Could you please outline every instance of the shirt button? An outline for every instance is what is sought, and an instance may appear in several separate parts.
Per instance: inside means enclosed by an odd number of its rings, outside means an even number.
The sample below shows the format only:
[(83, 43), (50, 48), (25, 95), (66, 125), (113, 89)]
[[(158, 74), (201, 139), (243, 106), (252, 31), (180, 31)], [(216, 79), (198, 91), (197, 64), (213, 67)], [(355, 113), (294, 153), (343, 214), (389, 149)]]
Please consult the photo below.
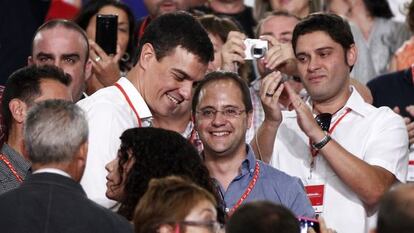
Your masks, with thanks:
[(254, 171), (254, 169), (250, 169), (250, 173), (253, 173)]
[(229, 208), (225, 208), (225, 212), (227, 213), (231, 210)]

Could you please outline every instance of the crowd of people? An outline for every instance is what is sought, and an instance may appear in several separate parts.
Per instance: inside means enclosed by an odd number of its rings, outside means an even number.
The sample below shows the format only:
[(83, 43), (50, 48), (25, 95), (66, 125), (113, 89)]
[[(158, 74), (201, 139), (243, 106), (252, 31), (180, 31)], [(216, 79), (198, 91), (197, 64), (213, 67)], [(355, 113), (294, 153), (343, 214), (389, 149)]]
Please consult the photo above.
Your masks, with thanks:
[[(0, 141), (0, 231), (9, 233), (38, 232), (66, 232), (209, 233), (278, 232), (294, 233), (305, 232), (330, 233), (336, 232), (375, 233), (414, 232), (414, 185), (406, 183), (414, 180), (414, 58), (411, 54), (413, 41), (414, 0), (406, 4), (407, 22), (394, 21), (389, 1), (350, 0), (255, 0), (254, 6), (248, 6), (241, 0), (192, 1), (188, 0), (143, 0), (149, 15), (136, 21), (133, 12), (125, 2), (114, 0), (77, 1), (75, 13), (68, 13), (57, 0), (52, 4), (44, 21), (33, 33), (27, 64), (13, 72), (1, 88)], [(97, 15), (117, 15), (116, 52), (106, 52), (96, 39)]]

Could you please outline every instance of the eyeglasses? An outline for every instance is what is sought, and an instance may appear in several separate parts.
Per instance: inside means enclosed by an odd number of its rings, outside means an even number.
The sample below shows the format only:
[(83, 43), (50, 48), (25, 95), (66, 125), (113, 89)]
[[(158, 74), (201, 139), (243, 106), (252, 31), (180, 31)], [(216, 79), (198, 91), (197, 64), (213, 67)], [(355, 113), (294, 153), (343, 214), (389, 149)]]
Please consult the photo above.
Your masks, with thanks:
[(223, 110), (209, 109), (205, 109), (197, 111), (196, 111), (202, 118), (207, 119), (213, 119), (219, 111), (224, 117), (229, 118), (236, 118), (246, 111), (247, 110), (240, 110), (236, 108), (226, 108)]
[(180, 221), (179, 224), (185, 225), (198, 227), (202, 227), (207, 228), (210, 232), (215, 233), (220, 233), (224, 232), (224, 225), (220, 223), (217, 221)]

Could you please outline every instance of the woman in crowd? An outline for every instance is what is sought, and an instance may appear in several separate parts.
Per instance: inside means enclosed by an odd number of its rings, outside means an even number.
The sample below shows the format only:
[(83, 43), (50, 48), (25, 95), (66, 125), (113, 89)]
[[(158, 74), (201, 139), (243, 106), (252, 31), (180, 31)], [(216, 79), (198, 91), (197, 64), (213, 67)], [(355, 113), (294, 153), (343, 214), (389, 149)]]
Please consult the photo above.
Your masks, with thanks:
[[(356, 41), (360, 40), (364, 41), (369, 50), (370, 57), (375, 69), (376, 75), (382, 74), (388, 72), (388, 65), (393, 55), (396, 51), (404, 42), (410, 38), (410, 33), (408, 27), (402, 23), (398, 22), (392, 20), (393, 14), (388, 4), (387, 0), (379, 0), (375, 1), (367, 0), (327, 0), (327, 10), (329, 11), (345, 17), (359, 28), (361, 34), (357, 34), (353, 33)], [(356, 38), (360, 36), (363, 38)], [(361, 54), (360, 50), (358, 54)]]
[[(412, 37), (407, 41), (397, 50), (392, 59), (390, 63), (390, 72), (402, 70), (408, 68), (413, 64), (414, 64), (414, 36), (410, 36)], [(412, 1), (407, 5), (408, 13), (407, 11), (406, 21), (412, 33), (414, 32), (414, 1)]]
[(158, 179), (152, 179), (149, 184), (147, 190), (137, 205), (133, 221), (136, 233), (204, 233), (202, 232), (217, 233), (222, 232), (223, 227), (217, 220), (217, 211), (216, 213), (217, 204), (215, 199), (209, 192), (190, 181), (176, 176), (169, 176), (169, 177)]
[[(85, 30), (90, 39), (90, 56), (93, 66), (93, 74), (87, 82), (87, 88), (86, 93), (89, 95), (102, 88), (111, 85), (117, 81), (121, 75), (125, 75), (129, 71), (133, 64), (133, 60), (135, 53), (135, 46), (136, 42), (134, 34), (135, 28), (135, 20), (132, 12), (127, 5), (115, 0), (100, 0), (98, 1), (88, 1), (81, 10), (75, 20), (76, 23)], [(99, 14), (110, 14), (118, 16), (117, 47), (116, 54), (106, 54), (99, 45), (95, 44), (96, 20), (96, 16)]]
[(147, 189), (149, 181), (153, 178), (160, 178), (172, 175), (177, 175), (187, 177), (197, 184), (204, 188), (218, 197), (218, 193), (210, 178), (209, 173), (197, 151), (186, 139), (179, 134), (175, 132), (158, 128), (133, 128), (125, 131), (121, 136), (121, 145), (116, 158), (105, 166), (108, 172), (107, 181), (107, 189), (106, 196), (121, 203), (117, 212), (131, 221), (135, 207)]

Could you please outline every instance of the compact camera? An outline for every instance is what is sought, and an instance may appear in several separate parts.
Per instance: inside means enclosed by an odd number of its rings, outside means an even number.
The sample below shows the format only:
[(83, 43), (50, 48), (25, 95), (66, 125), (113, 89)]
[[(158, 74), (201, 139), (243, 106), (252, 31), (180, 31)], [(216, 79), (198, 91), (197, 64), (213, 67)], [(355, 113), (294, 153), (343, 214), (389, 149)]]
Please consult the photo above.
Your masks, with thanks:
[(250, 60), (263, 58), (266, 53), (268, 49), (268, 41), (264, 40), (256, 39), (246, 39), (245, 38), (244, 43), (246, 47), (245, 52), (245, 60)]

